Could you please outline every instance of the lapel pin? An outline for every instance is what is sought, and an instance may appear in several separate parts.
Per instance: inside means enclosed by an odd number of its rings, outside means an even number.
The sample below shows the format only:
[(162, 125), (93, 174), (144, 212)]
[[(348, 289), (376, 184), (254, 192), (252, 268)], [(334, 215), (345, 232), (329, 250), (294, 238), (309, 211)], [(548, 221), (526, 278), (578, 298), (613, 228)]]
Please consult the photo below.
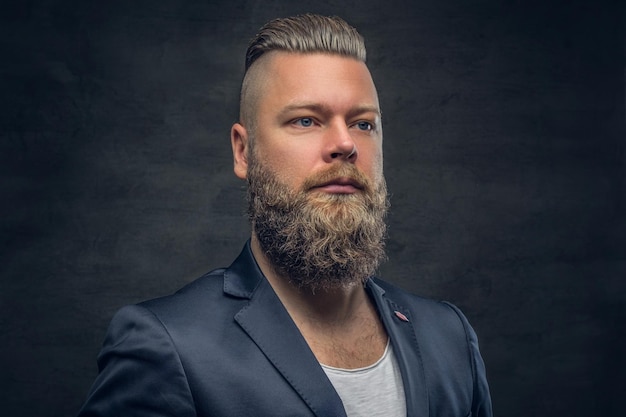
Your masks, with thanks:
[(409, 320), (406, 315), (398, 311), (394, 311), (394, 313), (400, 320), (405, 322), (409, 322)]

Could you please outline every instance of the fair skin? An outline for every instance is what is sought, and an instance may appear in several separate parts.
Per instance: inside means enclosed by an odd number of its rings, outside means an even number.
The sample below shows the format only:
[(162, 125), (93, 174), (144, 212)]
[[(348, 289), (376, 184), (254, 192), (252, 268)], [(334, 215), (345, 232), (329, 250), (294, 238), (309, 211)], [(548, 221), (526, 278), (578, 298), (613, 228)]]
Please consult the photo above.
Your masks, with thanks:
[[(370, 74), (365, 64), (352, 58), (320, 53), (305, 54), (276, 52), (267, 53), (255, 64), (263, 67), (263, 81), (256, 108), (255, 150), (257, 157), (279, 175), (280, 180), (294, 190), (298, 190), (306, 178), (335, 164), (353, 164), (374, 184), (382, 177), (382, 130), (377, 93)], [(369, 298), (361, 284), (326, 292), (311, 293), (291, 285), (289, 279), (278, 274), (264, 255), (253, 232), (251, 241), (253, 253), (262, 271), (278, 295), (319, 361), (327, 365), (342, 368), (357, 368), (370, 365), (378, 360), (384, 351), (387, 335)], [(236, 123), (231, 130), (235, 174), (242, 179), (247, 178), (248, 132), (244, 124)], [(359, 185), (346, 178), (337, 178), (306, 191), (313, 197), (331, 194), (356, 194), (360, 192)]]

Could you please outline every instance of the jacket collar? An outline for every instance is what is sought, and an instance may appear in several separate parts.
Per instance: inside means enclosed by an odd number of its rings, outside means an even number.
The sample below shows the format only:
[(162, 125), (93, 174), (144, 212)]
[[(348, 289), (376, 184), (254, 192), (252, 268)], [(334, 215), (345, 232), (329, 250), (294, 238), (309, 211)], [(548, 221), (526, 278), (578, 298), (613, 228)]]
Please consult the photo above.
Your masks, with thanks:
[[(300, 396), (317, 417), (346, 417), (342, 402), (295, 324), (256, 263), (248, 241), (240, 255), (224, 273), (224, 292), (232, 296), (251, 300), (235, 315), (235, 320), (255, 343)], [(422, 361), (409, 309), (403, 307), (387, 297), (385, 290), (374, 281), (370, 279), (365, 287), (374, 302), (389, 336), (401, 370), (406, 399), (407, 415), (428, 415), (428, 399)]]
[(406, 400), (407, 416), (429, 416), (428, 393), (422, 357), (415, 333), (415, 323), (409, 309), (399, 304), (389, 297), (384, 289), (376, 283), (374, 279), (370, 279), (365, 287), (377, 308), (391, 342), (402, 376)]

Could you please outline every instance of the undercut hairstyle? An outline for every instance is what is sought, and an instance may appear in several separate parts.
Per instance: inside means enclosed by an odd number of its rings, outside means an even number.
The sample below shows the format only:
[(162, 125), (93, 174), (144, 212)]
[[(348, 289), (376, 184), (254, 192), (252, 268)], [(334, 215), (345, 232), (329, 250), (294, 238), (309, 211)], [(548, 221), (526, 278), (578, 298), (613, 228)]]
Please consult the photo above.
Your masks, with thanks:
[(263, 81), (263, 77), (259, 76), (261, 64), (254, 65), (264, 55), (270, 52), (277, 51), (296, 53), (325, 53), (343, 56), (366, 62), (366, 50), (363, 37), (358, 33), (356, 29), (340, 18), (335, 16), (330, 17), (313, 14), (305, 14), (292, 17), (275, 19), (265, 24), (251, 41), (246, 53), (244, 79), (242, 85), (240, 100), (240, 120), (252, 134), (254, 127), (255, 109), (259, 94), (260, 85)]

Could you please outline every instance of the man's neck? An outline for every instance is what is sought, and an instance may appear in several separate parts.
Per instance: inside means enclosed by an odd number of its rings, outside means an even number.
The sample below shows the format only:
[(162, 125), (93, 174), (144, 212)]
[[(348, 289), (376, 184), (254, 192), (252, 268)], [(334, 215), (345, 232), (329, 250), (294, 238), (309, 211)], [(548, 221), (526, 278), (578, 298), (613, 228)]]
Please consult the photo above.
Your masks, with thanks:
[(263, 273), (297, 326), (319, 361), (327, 365), (343, 368), (355, 368), (367, 366), (377, 361), (383, 354), (387, 339), (387, 335), (374, 307), (365, 290), (364, 286), (359, 283), (326, 291), (312, 291), (298, 287), (291, 282), (288, 277), (281, 276), (266, 257), (254, 234), (251, 240), (251, 248), (257, 262)]

